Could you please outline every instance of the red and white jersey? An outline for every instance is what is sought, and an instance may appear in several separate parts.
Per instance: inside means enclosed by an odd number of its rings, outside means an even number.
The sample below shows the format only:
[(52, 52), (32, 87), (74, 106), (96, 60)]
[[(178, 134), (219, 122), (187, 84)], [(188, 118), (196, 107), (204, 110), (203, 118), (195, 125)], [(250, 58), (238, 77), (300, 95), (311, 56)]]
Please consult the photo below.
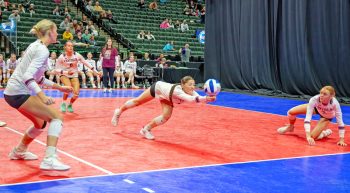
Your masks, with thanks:
[(62, 71), (66, 71), (75, 72), (71, 75), (64, 75), (67, 76), (69, 78), (74, 78), (78, 77), (78, 64), (81, 63), (90, 69), (93, 68), (79, 53), (74, 52), (73, 55), (69, 56), (65, 54), (66, 53), (60, 55), (57, 61), (56, 68), (56, 69), (58, 72), (64, 70)]
[[(181, 86), (182, 85), (177, 85), (174, 90), (172, 97), (172, 102), (175, 104), (180, 104), (184, 102), (205, 102), (206, 100), (206, 96), (200, 96), (197, 92), (193, 91), (193, 95), (190, 95), (184, 92)], [(160, 100), (165, 100), (170, 101), (169, 95), (173, 84), (168, 83), (161, 81), (157, 81), (155, 87), (155, 97), (159, 99)]]
[(308, 104), (307, 107), (307, 111), (306, 116), (304, 122), (308, 123), (309, 121), (310, 123), (315, 108), (316, 108), (319, 114), (323, 117), (329, 119), (336, 117), (336, 118), (339, 128), (344, 128), (344, 123), (342, 117), (342, 113), (339, 102), (337, 100), (335, 97), (332, 98), (328, 104), (324, 104), (321, 102), (320, 101), (320, 97), (318, 94), (310, 99)]
[(18, 61), (17, 60), (13, 61), (12, 61), (9, 59), (8, 58), (6, 65), (6, 69), (13, 69), (13, 71), (16, 67), (18, 63)]

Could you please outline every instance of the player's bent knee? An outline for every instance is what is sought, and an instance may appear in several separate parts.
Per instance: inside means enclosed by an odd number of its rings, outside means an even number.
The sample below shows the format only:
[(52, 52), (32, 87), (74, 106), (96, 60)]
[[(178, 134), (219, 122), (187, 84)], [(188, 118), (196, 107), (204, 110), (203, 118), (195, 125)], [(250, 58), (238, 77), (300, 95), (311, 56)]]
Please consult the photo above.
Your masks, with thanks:
[(291, 120), (295, 120), (296, 119), (296, 115), (292, 114), (289, 110), (287, 114), (287, 115), (290, 121)]
[[(28, 128), (26, 132), (26, 133), (30, 138), (34, 139), (38, 136), (43, 132), (43, 128), (37, 128), (33, 126), (29, 128)], [(45, 121), (44, 123), (46, 123)]]
[(53, 119), (50, 121), (50, 125), (48, 131), (48, 136), (53, 136), (58, 138), (60, 135), (62, 130), (63, 124), (62, 120), (58, 119)]
[(162, 115), (159, 116), (154, 119), (154, 120), (157, 125), (159, 125), (163, 124), (168, 121), (170, 117), (166, 116), (166, 117)]

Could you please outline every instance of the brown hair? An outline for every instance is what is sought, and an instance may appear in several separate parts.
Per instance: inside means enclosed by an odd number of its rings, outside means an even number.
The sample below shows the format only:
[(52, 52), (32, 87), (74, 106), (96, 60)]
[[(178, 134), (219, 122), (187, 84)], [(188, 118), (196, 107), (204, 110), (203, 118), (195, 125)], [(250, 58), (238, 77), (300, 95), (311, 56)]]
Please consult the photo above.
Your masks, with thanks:
[(330, 86), (324, 86), (321, 90), (325, 89), (325, 90), (329, 91), (330, 94), (334, 96), (335, 96), (336, 92), (335, 94), (335, 90), (334, 87)]
[(193, 80), (195, 80), (190, 76), (186, 76), (181, 79), (181, 84), (186, 84), (188, 81)]

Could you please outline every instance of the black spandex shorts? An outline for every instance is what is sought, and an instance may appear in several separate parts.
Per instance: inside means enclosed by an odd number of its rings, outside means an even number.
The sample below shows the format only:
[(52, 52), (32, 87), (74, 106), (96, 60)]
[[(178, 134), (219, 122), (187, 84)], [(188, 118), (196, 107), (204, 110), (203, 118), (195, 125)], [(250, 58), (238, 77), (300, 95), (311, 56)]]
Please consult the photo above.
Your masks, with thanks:
[(11, 95), (5, 95), (4, 93), (4, 98), (7, 103), (12, 107), (16, 109), (20, 108), (22, 105), (23, 104), (27, 101), (30, 96), (31, 95), (22, 94), (24, 95), (15, 95), (9, 96)]

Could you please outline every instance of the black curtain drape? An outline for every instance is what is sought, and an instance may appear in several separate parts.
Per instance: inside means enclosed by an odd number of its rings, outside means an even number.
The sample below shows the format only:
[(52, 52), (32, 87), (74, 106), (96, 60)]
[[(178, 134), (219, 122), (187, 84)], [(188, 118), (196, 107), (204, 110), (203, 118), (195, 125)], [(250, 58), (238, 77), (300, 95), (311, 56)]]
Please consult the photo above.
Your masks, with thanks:
[(344, 0), (223, 0), (206, 0), (206, 19), (205, 78), (216, 78), (220, 80), (223, 87), (227, 88), (255, 90), (260, 89), (279, 90), (288, 94), (307, 95), (315, 95), (323, 85), (331, 85), (335, 87), (338, 96), (350, 96), (350, 78), (349, 74), (350, 48), (350, 0)]

